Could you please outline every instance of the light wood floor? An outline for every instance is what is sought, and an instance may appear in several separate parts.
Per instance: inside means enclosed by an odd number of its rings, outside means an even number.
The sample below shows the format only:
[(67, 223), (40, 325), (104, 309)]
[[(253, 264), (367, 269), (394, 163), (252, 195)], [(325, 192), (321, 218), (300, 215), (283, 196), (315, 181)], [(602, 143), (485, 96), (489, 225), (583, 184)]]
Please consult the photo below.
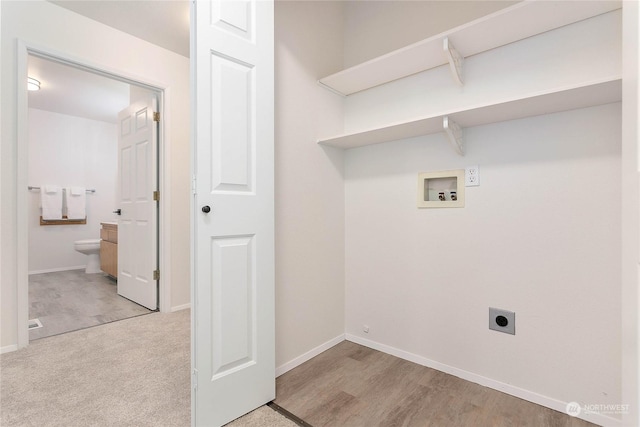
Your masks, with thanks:
[(151, 313), (151, 311), (117, 294), (117, 283), (103, 274), (85, 274), (84, 270), (72, 270), (66, 271), (29, 275), (29, 319), (39, 319), (43, 326), (29, 331), (30, 340), (38, 339), (141, 315)]
[(374, 426), (457, 427), (509, 426), (528, 427), (585, 427), (594, 425), (587, 422), (444, 373), (373, 350), (348, 341), (345, 341), (277, 378), (277, 404), (315, 427), (370, 427)]

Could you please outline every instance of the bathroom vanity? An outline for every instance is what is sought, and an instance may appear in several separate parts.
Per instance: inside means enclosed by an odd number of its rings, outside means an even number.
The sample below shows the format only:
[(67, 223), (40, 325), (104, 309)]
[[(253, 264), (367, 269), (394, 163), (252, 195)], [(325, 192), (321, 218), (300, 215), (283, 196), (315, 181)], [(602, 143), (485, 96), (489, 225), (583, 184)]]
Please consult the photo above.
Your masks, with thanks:
[(118, 268), (117, 264), (118, 260), (118, 250), (117, 246), (118, 240), (118, 226), (116, 222), (102, 222), (100, 234), (101, 239), (100, 244), (100, 258), (101, 270), (111, 276), (117, 279)]

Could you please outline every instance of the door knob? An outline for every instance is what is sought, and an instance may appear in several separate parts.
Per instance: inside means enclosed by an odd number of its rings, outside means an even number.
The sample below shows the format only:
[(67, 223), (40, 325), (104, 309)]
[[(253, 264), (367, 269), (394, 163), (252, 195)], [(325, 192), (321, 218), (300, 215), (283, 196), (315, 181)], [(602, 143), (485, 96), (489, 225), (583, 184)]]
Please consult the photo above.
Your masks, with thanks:
[(206, 205), (204, 206), (203, 206), (201, 210), (205, 213), (209, 213), (211, 210), (210, 206)]
[(112, 212), (118, 214), (116, 215), (121, 215), (121, 209), (116, 209), (118, 210), (115, 210)]

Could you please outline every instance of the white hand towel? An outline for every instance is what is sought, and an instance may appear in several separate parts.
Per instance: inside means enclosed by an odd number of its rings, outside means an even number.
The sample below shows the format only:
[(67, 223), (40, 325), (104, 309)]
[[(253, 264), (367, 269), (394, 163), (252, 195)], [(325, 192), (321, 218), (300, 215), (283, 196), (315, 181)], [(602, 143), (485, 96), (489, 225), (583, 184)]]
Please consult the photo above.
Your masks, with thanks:
[(84, 187), (70, 187), (70, 188), (71, 195), (78, 196), (76, 195), (81, 195), (86, 193), (86, 188)]
[(45, 185), (44, 188), (45, 193), (54, 194), (61, 190), (59, 186), (53, 185)]
[(41, 188), (41, 198), (42, 214), (43, 220), (49, 220), (62, 219), (62, 191), (58, 186), (48, 185)]
[(83, 187), (71, 187), (67, 189), (67, 215), (68, 219), (86, 219), (86, 189)]

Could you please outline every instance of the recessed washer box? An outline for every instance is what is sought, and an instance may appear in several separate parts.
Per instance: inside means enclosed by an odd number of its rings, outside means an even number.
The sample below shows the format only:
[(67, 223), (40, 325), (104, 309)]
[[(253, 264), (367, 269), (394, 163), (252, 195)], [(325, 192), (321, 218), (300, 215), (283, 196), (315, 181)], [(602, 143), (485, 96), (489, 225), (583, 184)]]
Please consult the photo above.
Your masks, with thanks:
[(417, 208), (447, 208), (464, 207), (465, 191), (465, 169), (453, 170), (431, 172), (423, 172), (418, 175)]

